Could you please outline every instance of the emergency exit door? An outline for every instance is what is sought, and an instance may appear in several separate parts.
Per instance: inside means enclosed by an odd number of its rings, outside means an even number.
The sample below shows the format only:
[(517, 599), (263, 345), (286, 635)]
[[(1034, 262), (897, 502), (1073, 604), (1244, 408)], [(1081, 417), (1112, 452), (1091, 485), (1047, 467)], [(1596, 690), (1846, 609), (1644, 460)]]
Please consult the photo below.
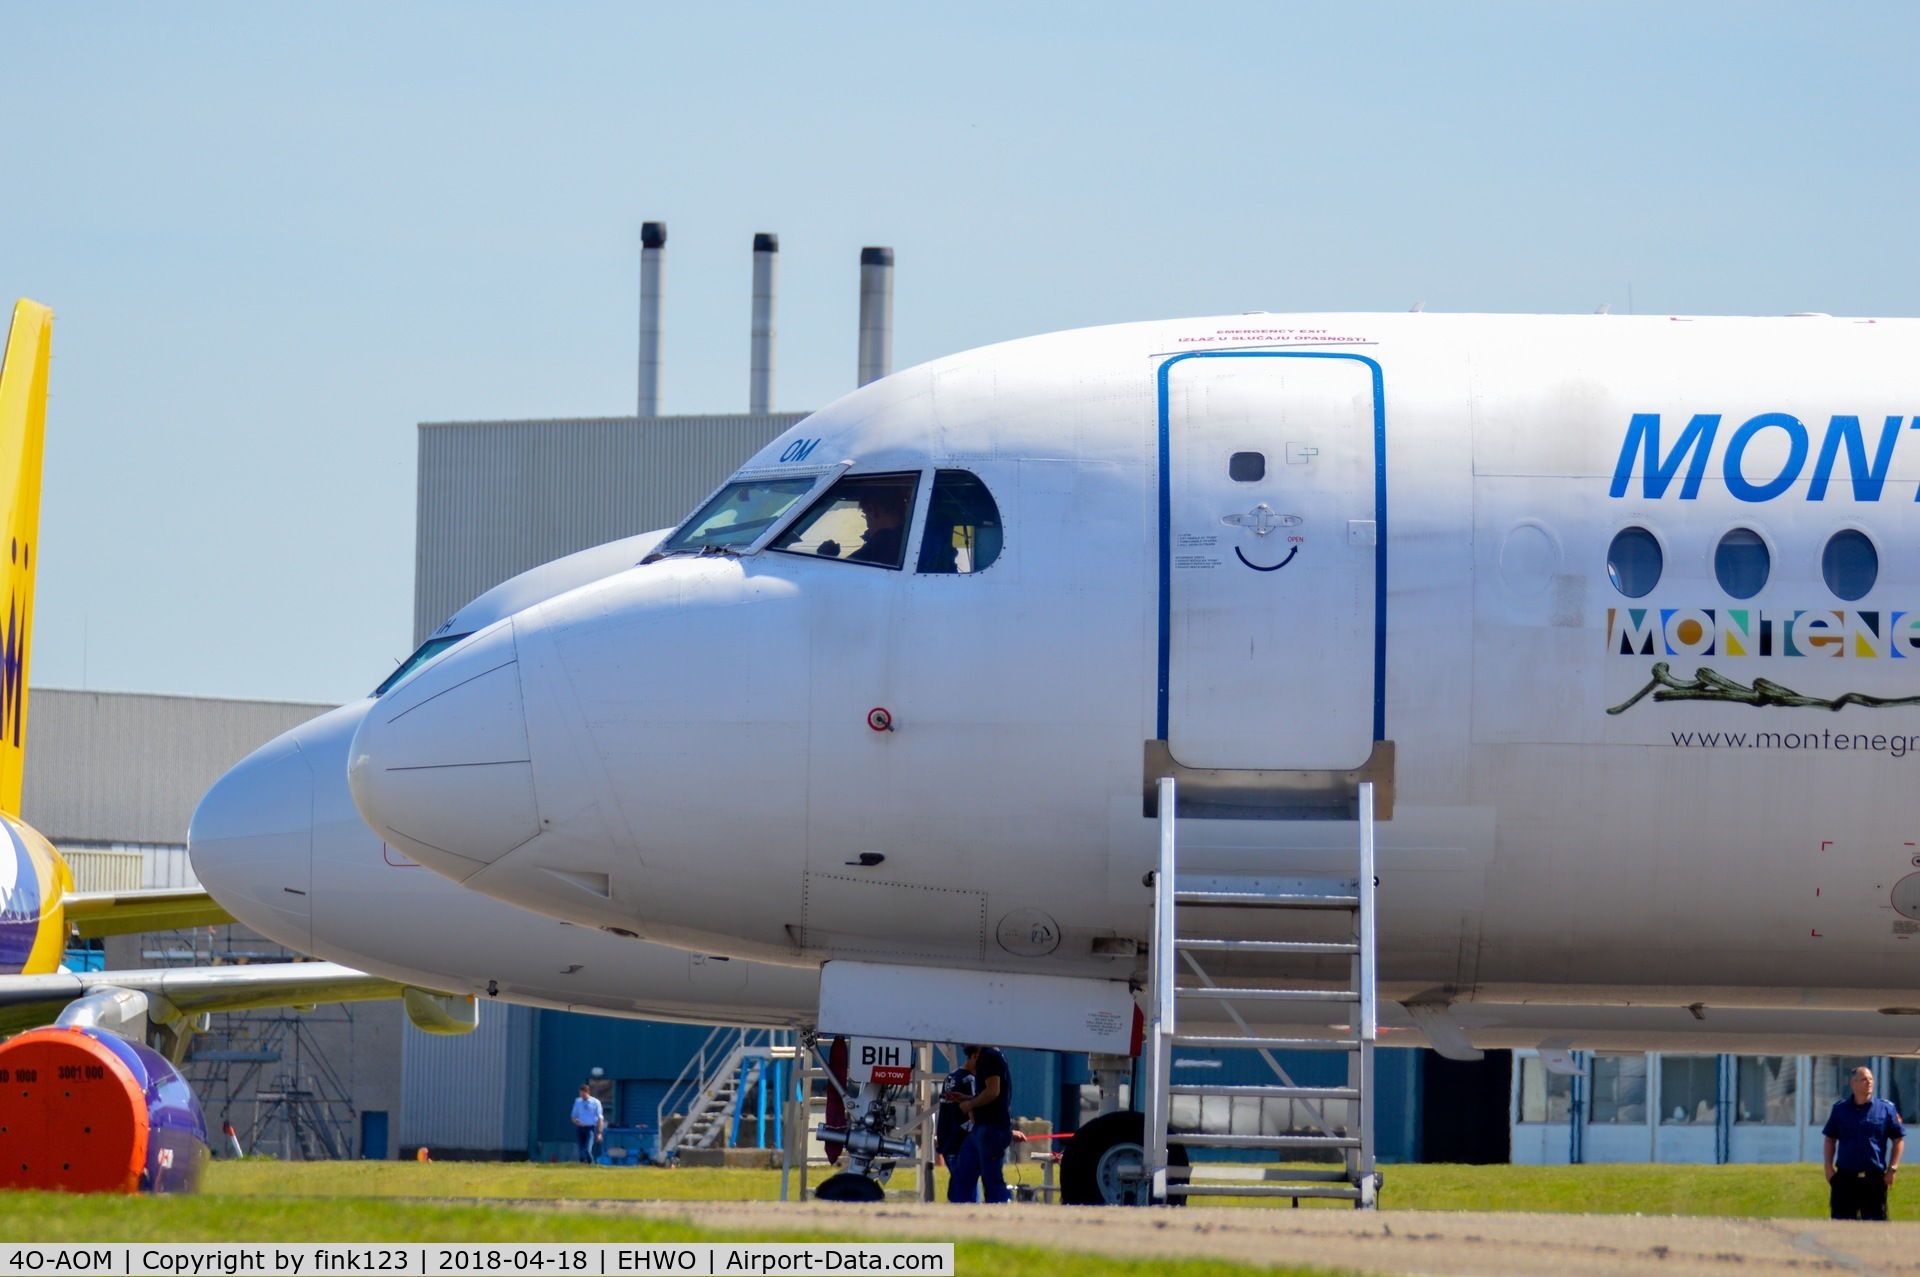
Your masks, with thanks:
[(1160, 369), (1159, 401), (1162, 459), (1162, 672), (1160, 725), (1174, 760), (1186, 767), (1212, 769), (1349, 770), (1365, 764), (1383, 731), (1385, 487), (1379, 372), (1372, 360), (1330, 353), (1246, 351), (1175, 356)]

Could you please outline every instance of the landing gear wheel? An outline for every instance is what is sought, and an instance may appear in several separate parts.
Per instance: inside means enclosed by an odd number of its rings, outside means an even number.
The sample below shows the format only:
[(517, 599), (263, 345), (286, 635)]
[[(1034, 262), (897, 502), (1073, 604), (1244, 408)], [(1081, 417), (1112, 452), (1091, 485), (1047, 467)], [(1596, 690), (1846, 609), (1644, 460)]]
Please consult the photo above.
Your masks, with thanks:
[[(1070, 1205), (1147, 1205), (1149, 1187), (1141, 1172), (1144, 1162), (1144, 1116), (1136, 1112), (1113, 1112), (1096, 1119), (1080, 1129), (1068, 1143), (1060, 1164), (1063, 1203)], [(1189, 1164), (1184, 1146), (1170, 1143), (1168, 1150), (1169, 1167), (1184, 1167)], [(1169, 1204), (1186, 1205), (1186, 1196), (1168, 1196)]]
[(881, 1185), (864, 1175), (842, 1172), (826, 1178), (813, 1190), (816, 1200), (846, 1202), (878, 1202), (884, 1200), (884, 1191)]

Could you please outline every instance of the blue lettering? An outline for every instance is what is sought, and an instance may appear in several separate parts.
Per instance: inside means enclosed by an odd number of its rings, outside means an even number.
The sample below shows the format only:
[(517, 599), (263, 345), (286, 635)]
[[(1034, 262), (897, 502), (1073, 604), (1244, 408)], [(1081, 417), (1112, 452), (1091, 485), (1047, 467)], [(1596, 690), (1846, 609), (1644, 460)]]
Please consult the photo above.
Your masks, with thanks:
[(1643, 493), (1648, 500), (1662, 497), (1679, 469), (1681, 462), (1691, 449), (1692, 457), (1680, 494), (1682, 500), (1691, 500), (1697, 497), (1721, 414), (1695, 414), (1668, 454), (1662, 460), (1659, 447), (1660, 415), (1656, 413), (1635, 413), (1631, 419), (1610, 487), (1610, 496), (1617, 498), (1626, 495), (1637, 450), (1644, 460)]
[[(1797, 478), (1804, 465), (1808, 450), (1808, 438), (1805, 426), (1793, 415), (1781, 413), (1767, 413), (1755, 416), (1742, 425), (1730, 441), (1723, 463), (1723, 473), (1730, 492), (1738, 499), (1749, 502), (1765, 502), (1785, 492)], [(1790, 453), (1779, 475), (1765, 483), (1757, 485), (1749, 481), (1742, 471), (1741, 466), (1747, 446), (1763, 429), (1779, 428), (1788, 432), (1791, 443)]]
[(815, 439), (797, 439), (788, 445), (779, 458), (780, 463), (788, 463), (802, 461), (817, 447), (822, 440), (816, 437)]
[(1890, 466), (1891, 455), (1900, 432), (1902, 416), (1887, 416), (1870, 469), (1859, 417), (1852, 415), (1835, 415), (1831, 419), (1816, 462), (1808, 493), (1808, 500), (1816, 501), (1824, 499), (1842, 444), (1846, 448), (1854, 498), (1858, 501), (1879, 501)]

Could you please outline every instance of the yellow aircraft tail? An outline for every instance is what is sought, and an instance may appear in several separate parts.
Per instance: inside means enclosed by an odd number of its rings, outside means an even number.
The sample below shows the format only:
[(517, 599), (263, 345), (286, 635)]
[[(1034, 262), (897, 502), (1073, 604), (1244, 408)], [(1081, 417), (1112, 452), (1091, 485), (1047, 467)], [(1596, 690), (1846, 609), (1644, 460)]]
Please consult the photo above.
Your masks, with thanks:
[(0, 370), (0, 515), (5, 516), (0, 554), (6, 555), (6, 614), (0, 634), (0, 812), (19, 817), (22, 795), (31, 627), (53, 313), (46, 307), (22, 298), (15, 306)]

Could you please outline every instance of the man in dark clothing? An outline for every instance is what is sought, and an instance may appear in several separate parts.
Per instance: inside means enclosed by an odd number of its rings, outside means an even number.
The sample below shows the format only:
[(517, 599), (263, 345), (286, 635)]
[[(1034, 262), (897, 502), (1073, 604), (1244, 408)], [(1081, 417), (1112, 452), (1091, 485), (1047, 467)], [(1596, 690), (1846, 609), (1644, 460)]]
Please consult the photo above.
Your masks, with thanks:
[(1830, 1210), (1832, 1219), (1887, 1220), (1887, 1194), (1894, 1181), (1904, 1148), (1904, 1127), (1895, 1106), (1875, 1096), (1872, 1070), (1864, 1066), (1855, 1069), (1850, 1079), (1851, 1095), (1835, 1103), (1823, 1132), (1825, 1136), (1824, 1170), (1830, 1185)]
[(1012, 1139), (1010, 1074), (1002, 1053), (991, 1047), (969, 1044), (963, 1046), (967, 1069), (975, 1078), (976, 1093), (969, 1096), (951, 1090), (945, 1095), (972, 1123), (965, 1142), (948, 1161), (950, 1178), (947, 1200), (954, 1203), (971, 1203), (978, 1186), (983, 1201), (990, 1204), (1011, 1201), (1011, 1193), (1004, 1180), (1003, 1163)]
[(862, 545), (846, 556), (846, 561), (874, 564), (894, 568), (902, 566), (907, 511), (899, 495), (890, 491), (877, 490), (860, 494), (859, 503), (865, 522), (865, 530)]

